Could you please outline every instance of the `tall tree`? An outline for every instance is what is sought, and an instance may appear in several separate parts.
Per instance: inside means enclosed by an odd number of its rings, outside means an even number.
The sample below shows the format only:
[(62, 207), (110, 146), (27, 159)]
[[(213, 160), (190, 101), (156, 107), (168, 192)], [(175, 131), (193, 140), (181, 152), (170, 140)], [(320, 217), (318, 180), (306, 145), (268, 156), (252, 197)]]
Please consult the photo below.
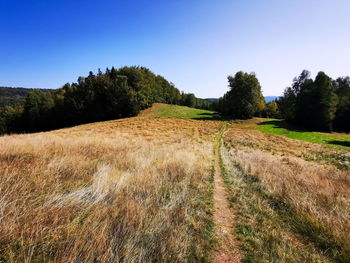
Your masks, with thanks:
[(291, 87), (287, 87), (284, 91), (283, 95), (278, 101), (278, 106), (281, 113), (286, 120), (292, 122), (298, 122), (298, 116), (297, 116), (299, 112), (298, 109), (298, 97), (300, 100), (300, 94), (305, 91), (305, 87), (310, 84), (310, 72), (306, 70), (303, 70), (301, 74), (293, 79), (293, 82)]
[[(314, 83), (315, 87), (316, 97), (319, 97), (318, 105), (317, 105), (320, 111), (320, 115), (318, 126), (322, 129), (329, 131), (333, 131), (333, 122), (337, 108), (338, 101), (338, 97), (335, 92), (335, 85), (332, 79), (323, 72), (319, 72), (316, 78)], [(317, 108), (314, 110), (318, 110)]]
[(333, 131), (333, 124), (337, 111), (338, 97), (336, 93), (336, 84), (332, 79), (323, 72), (319, 72), (314, 81), (310, 78), (310, 74), (308, 71), (304, 70), (299, 77), (294, 79), (293, 82), (292, 87), (286, 89), (283, 96), (279, 101), (279, 107), (283, 117), (287, 120), (308, 128), (329, 131)]
[(346, 131), (350, 131), (350, 78), (348, 77), (340, 77), (342, 78), (338, 78), (335, 82), (336, 88), (336, 93), (338, 97), (338, 103), (335, 120), (334, 119), (334, 124), (336, 129)]
[(224, 97), (223, 100), (223, 107), (225, 107), (225, 113), (234, 118), (243, 119), (253, 118), (252, 117), (259, 112), (259, 107), (263, 98), (261, 91), (261, 87), (259, 82), (255, 75), (256, 74), (249, 74), (241, 71), (236, 73), (234, 77), (229, 75), (228, 80), (230, 89)]

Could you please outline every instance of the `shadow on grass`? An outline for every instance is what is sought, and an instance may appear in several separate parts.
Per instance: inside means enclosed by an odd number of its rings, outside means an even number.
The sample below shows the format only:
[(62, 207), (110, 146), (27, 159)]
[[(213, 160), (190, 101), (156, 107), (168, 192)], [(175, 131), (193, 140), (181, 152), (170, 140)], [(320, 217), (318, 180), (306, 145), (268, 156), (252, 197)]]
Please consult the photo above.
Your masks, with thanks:
[(201, 120), (215, 120), (219, 121), (220, 120), (224, 120), (220, 114), (215, 112), (213, 113), (200, 113), (199, 112), (198, 117), (194, 117), (190, 119)]
[(312, 132), (312, 130), (310, 130), (303, 128), (297, 127), (290, 124), (283, 120), (271, 120), (269, 121), (265, 121), (257, 124), (260, 125), (271, 125), (275, 126), (273, 128), (281, 129), (285, 129), (290, 131), (301, 132)]
[(337, 145), (341, 146), (350, 147), (350, 141), (345, 141), (335, 140), (331, 140), (326, 142), (329, 144)]

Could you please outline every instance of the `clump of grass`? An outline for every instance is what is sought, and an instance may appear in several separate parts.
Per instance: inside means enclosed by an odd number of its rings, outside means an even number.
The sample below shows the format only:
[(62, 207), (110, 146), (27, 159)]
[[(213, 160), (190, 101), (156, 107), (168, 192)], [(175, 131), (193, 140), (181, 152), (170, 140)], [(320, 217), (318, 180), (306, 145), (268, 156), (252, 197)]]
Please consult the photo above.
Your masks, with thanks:
[(220, 125), (213, 122), (206, 123), (190, 120), (181, 120), (175, 123), (172, 119), (159, 121), (155, 119), (132, 118), (128, 119), (91, 124), (45, 133), (6, 136), (0, 137), (0, 228), (0, 261), (9, 262), (209, 262), (211, 257), (211, 248), (213, 243), (212, 200), (212, 141)]

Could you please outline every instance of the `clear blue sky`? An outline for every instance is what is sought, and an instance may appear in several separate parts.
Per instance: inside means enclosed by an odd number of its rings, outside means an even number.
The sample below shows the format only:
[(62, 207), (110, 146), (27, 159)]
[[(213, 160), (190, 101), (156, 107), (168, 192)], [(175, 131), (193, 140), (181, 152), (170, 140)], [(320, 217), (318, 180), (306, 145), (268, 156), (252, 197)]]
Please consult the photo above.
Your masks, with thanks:
[(0, 0), (0, 86), (20, 86), (34, 88), (58, 88), (67, 82), (73, 82), (80, 76), (86, 76), (90, 70), (96, 72), (98, 68), (104, 69), (111, 66), (140, 65), (147, 67), (171, 81), (181, 90), (194, 93), (199, 97), (220, 97), (228, 90), (226, 76), (240, 70), (256, 73), (261, 83), (264, 95), (279, 95), (303, 69), (309, 69), (314, 75), (322, 69), (333, 78), (350, 74), (350, 0), (245, 0), (179, 0), (175, 1), (145, 0), (116, 0), (112, 1), (70, 0)]

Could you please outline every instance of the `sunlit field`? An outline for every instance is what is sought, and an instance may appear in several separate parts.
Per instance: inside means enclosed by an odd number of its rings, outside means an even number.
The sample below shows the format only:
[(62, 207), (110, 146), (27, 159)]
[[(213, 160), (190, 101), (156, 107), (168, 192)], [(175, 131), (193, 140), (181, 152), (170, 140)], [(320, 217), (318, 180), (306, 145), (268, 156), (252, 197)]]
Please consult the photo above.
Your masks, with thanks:
[(213, 237), (212, 230), (212, 184), (213, 140), (221, 124), (215, 122), (172, 119), (167, 118), (153, 119), (137, 117), (128, 119), (90, 124), (51, 132), (0, 137), (0, 168), (2, 172), (0, 182), (0, 262), (205, 262), (210, 260)]
[(301, 140), (308, 142), (321, 144), (337, 148), (341, 148), (350, 150), (350, 134), (340, 133), (327, 133), (307, 130), (296, 127), (286, 123), (284, 120), (276, 119), (254, 118), (246, 121), (236, 121), (235, 127), (242, 128), (255, 129), (266, 133), (279, 135), (287, 137), (291, 139)]
[(350, 7), (350, 0), (314, 1), (73, 1), (12, 1), (0, 2), (0, 163), (0, 263), (350, 263)]
[(225, 133), (223, 154), (226, 183), (229, 185), (232, 204), (239, 212), (237, 220), (236, 232), (240, 239), (248, 261), (257, 262), (310, 262), (349, 262), (350, 258), (349, 234), (350, 224), (350, 176), (349, 171), (350, 155), (348, 151), (337, 150), (324, 146), (291, 139), (247, 129), (239, 129), (235, 124)]
[[(330, 147), (262, 132), (256, 129), (255, 120), (229, 123), (221, 121), (195, 120), (194, 109), (180, 106), (181, 114), (175, 110), (173, 105), (157, 104), (141, 113), (139, 117), (94, 123), (49, 132), (6, 136), (0, 137), (0, 253), (0, 262), (210, 262), (220, 257), (220, 227), (214, 216), (216, 209), (222, 209), (220, 201), (212, 197), (217, 185), (213, 179), (215, 171), (223, 176), (227, 192), (222, 195), (227, 198), (231, 207), (225, 211), (232, 214), (225, 223), (230, 230), (232, 251), (224, 251), (224, 255), (230, 254), (244, 262), (349, 262), (350, 216), (350, 152), (343, 148)], [(165, 117), (158, 116), (160, 111)]]
[(155, 118), (163, 117), (180, 118), (192, 119), (203, 120), (219, 120), (220, 116), (216, 112), (208, 110), (199, 109), (176, 105), (169, 105), (160, 103), (156, 103), (150, 108), (145, 110), (145, 111), (141, 113), (141, 116), (145, 116)]

